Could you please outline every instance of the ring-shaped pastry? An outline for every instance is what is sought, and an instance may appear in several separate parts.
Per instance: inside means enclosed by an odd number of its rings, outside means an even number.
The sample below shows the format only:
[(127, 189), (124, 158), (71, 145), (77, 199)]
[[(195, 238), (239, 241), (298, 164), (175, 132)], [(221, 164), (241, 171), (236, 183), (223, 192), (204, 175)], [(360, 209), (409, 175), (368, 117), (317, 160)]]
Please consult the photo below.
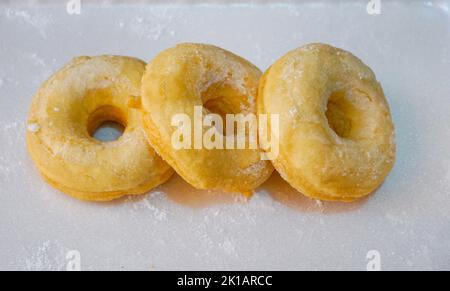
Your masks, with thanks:
[[(187, 148), (176, 148), (173, 144), (173, 136), (177, 128), (173, 126), (173, 117), (182, 114), (195, 123), (195, 108), (200, 108), (202, 116), (213, 114), (221, 116), (224, 124), (227, 114), (252, 114), (256, 116), (256, 99), (259, 80), (261, 74), (260, 70), (246, 60), (218, 47), (210, 45), (185, 43), (164, 51), (154, 58), (147, 66), (142, 82), (142, 107), (144, 111), (144, 125), (152, 145), (165, 161), (172, 166), (179, 175), (190, 184), (199, 189), (218, 189), (230, 192), (250, 193), (270, 176), (273, 170), (271, 163), (261, 158), (261, 153), (260, 147), (239, 149), (234, 148), (209, 148), (192, 146)], [(204, 137), (210, 128), (204, 127), (199, 130)], [(193, 132), (192, 139), (192, 145), (196, 137)]]
[[(100, 56), (98, 57), (78, 57), (73, 60), (43, 84), (33, 100), (28, 120), (27, 143), (30, 154), (41, 174), (47, 182), (63, 192), (84, 200), (101, 201), (111, 200), (126, 194), (141, 194), (166, 181), (174, 171), (154, 152), (148, 143), (143, 129), (141, 111), (129, 107), (134, 99), (139, 99), (141, 80), (146, 64), (137, 59), (117, 56)], [(125, 129), (122, 136), (115, 141), (103, 142), (92, 137), (93, 132), (104, 121), (114, 121), (123, 125)]]
[(395, 158), (394, 128), (388, 104), (380, 85), (371, 69), (351, 53), (323, 44), (310, 44), (289, 52), (269, 68), (261, 80), (258, 101), (258, 113), (280, 114), (280, 131), (276, 136), (280, 147), (278, 157), (272, 161), (276, 169), (284, 179), (300, 192), (313, 198), (326, 200), (352, 201), (370, 193), (380, 186), (393, 166)]

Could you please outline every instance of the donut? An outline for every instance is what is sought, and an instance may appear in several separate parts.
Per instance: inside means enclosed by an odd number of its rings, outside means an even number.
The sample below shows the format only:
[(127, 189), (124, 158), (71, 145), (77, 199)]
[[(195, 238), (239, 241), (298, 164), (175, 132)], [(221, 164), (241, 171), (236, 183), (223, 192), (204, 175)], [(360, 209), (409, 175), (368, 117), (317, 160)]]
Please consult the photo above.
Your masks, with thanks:
[[(80, 199), (94, 201), (108, 201), (129, 194), (141, 194), (168, 180), (173, 171), (154, 151), (149, 144), (142, 125), (142, 112), (131, 107), (135, 99), (139, 99), (141, 79), (145, 69), (145, 63), (137, 59), (119, 56), (99, 56), (97, 57), (79, 57), (74, 59), (51, 77), (41, 86), (34, 98), (29, 112), (26, 137), (28, 150), (41, 175), (48, 183), (61, 191)], [(122, 136), (115, 141), (103, 142), (92, 137), (94, 131), (105, 121), (112, 121), (122, 124), (125, 129)]]
[(349, 52), (323, 44), (309, 44), (289, 52), (273, 64), (265, 73), (261, 79), (257, 104), (259, 114), (279, 114), (279, 131), (275, 136), (279, 146), (279, 154), (272, 161), (275, 168), (288, 183), (300, 192), (310, 197), (321, 200), (344, 201), (349, 202), (368, 195), (380, 186), (392, 168), (395, 160), (395, 151), (394, 128), (388, 104), (380, 85), (371, 69)]
[[(258, 146), (254, 148), (208, 148), (195, 146), (180, 148), (174, 147), (172, 138), (178, 128), (173, 126), (173, 117), (182, 114), (190, 120), (195, 120), (196, 108), (200, 108), (200, 114), (204, 116), (211, 115), (220, 116), (222, 120), (229, 116), (241, 114), (245, 116), (252, 114), (256, 116), (256, 98), (261, 72), (254, 65), (233, 53), (212, 45), (185, 43), (166, 50), (157, 55), (147, 66), (143, 77), (141, 94), (144, 125), (151, 144), (159, 154), (182, 178), (197, 189), (216, 189), (228, 192), (236, 192), (248, 195), (271, 175), (273, 168), (270, 162), (261, 158), (262, 151)], [(204, 137), (210, 128), (203, 127), (197, 131)], [(222, 130), (219, 134), (223, 137), (229, 137), (229, 131)], [(244, 138), (249, 138), (248, 131)], [(194, 133), (191, 139), (196, 139)]]

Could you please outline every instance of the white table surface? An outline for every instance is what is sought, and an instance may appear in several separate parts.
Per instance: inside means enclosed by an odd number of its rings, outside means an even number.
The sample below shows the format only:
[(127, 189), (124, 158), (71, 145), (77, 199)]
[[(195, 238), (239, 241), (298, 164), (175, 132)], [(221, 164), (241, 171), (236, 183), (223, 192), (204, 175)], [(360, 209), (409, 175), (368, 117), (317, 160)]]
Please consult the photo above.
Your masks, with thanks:
[[(450, 1), (381, 1), (381, 15), (368, 15), (365, 1), (300, 1), (223, 5), (215, 3), (179, 4), (146, 4), (82, 3), (81, 15), (68, 15), (65, 1), (49, 1), (45, 4), (12, 1), (0, 3), (0, 269), (41, 270), (66, 270), (68, 250), (77, 250), (81, 256), (81, 268), (85, 270), (124, 270), (211, 269), (266, 270), (339, 269), (366, 270), (368, 252), (374, 250), (379, 254), (382, 269), (450, 269)], [(396, 128), (398, 153), (395, 167), (382, 187), (366, 201), (348, 204), (326, 202), (322, 204), (303, 197), (276, 176), (247, 202), (229, 195), (194, 191), (178, 177), (147, 195), (105, 204), (78, 201), (53, 189), (41, 180), (26, 150), (24, 138), (27, 112), (34, 93), (43, 81), (74, 56), (108, 54), (129, 55), (149, 60), (160, 51), (183, 41), (211, 43), (228, 49), (252, 61), (263, 70), (289, 50), (310, 42), (325, 42), (351, 51), (372, 68), (382, 84), (390, 104)]]

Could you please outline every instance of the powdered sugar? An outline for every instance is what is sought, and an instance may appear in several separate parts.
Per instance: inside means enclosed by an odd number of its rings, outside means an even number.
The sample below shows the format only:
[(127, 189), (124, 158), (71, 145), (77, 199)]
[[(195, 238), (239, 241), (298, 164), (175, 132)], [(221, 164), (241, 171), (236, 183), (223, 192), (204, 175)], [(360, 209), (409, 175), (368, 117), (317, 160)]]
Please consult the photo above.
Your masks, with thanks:
[(36, 133), (41, 129), (41, 126), (37, 123), (30, 123), (29, 125), (28, 123), (27, 129), (29, 132)]
[(167, 213), (163, 210), (159, 208), (154, 206), (152, 203), (152, 199), (153, 199), (157, 196), (163, 195), (163, 193), (159, 192), (152, 192), (151, 197), (147, 197), (143, 198), (139, 197), (137, 199), (130, 196), (126, 200), (133, 204), (132, 205), (133, 209), (136, 211), (144, 210), (149, 211), (153, 214), (154, 219), (158, 221), (165, 221), (169, 218), (167, 218)]
[[(65, 269), (67, 246), (79, 248), (83, 259), (83, 269), (120, 269), (124, 268), (148, 270), (151, 265), (158, 270), (219, 269), (364, 269), (367, 263), (366, 254), (369, 249), (379, 249), (384, 269), (446, 269), (448, 265), (449, 242), (449, 194), (450, 175), (448, 150), (450, 146), (447, 129), (449, 108), (448, 65), (449, 45), (447, 18), (440, 10), (428, 7), (424, 10), (421, 3), (383, 2), (383, 14), (379, 16), (366, 15), (364, 3), (327, 1), (318, 9), (307, 1), (271, 6), (263, 4), (215, 5), (180, 5), (172, 10), (165, 2), (157, 5), (124, 4), (107, 7), (93, 3), (83, 8), (81, 15), (66, 16), (64, 4), (32, 5), (10, 10), (27, 11), (31, 18), (55, 19), (54, 25), (43, 26), (48, 39), (29, 46), (27, 39), (43, 40), (39, 30), (21, 16), (6, 17), (0, 12), (2, 47), (0, 76), (3, 81), (0, 99), (0, 234), (2, 247), (0, 251), (0, 269)], [(393, 171), (381, 188), (366, 201), (347, 204), (325, 202), (320, 212), (320, 207), (280, 181), (269, 192), (260, 189), (245, 203), (216, 203), (197, 208), (170, 198), (166, 192), (146, 195), (146, 202), (139, 202), (142, 197), (105, 204), (81, 202), (53, 189), (40, 178), (26, 150), (27, 113), (31, 99), (39, 86), (32, 81), (39, 79), (39, 83), (45, 80), (44, 69), (55, 70), (73, 56), (80, 54), (120, 53), (139, 56), (148, 60), (158, 52), (179, 42), (190, 41), (208, 42), (226, 47), (243, 56), (255, 59), (261, 68), (272, 63), (287, 51), (312, 40), (328, 42), (349, 49), (374, 68), (388, 96), (398, 134), (398, 161)], [(155, 41), (153, 35), (130, 25), (134, 17), (144, 17), (142, 25), (164, 18), (162, 32)], [(30, 50), (47, 63), (45, 68), (27, 56)], [(266, 52), (260, 60), (255, 54), (261, 53), (254, 46), (259, 46)], [(278, 190), (283, 199), (276, 199), (270, 195)], [(192, 190), (191, 196), (201, 199), (201, 194)], [(385, 51), (380, 51), (380, 44), (388, 44)], [(300, 15), (291, 15), (288, 11), (300, 11)]]
[(46, 63), (43, 58), (39, 56), (35, 53), (33, 53), (29, 55), (29, 57), (32, 61), (33, 65), (42, 67), (46, 67)]
[(257, 176), (260, 175), (263, 170), (266, 169), (267, 165), (267, 161), (260, 161), (258, 162), (253, 164), (246, 168), (240, 171), (244, 174), (248, 174)]
[(175, 31), (168, 28), (172, 20), (176, 15), (171, 11), (163, 9), (156, 11), (150, 10), (149, 14), (134, 17), (130, 22), (126, 23), (123, 21), (119, 22), (119, 27), (126, 29), (138, 36), (140, 38), (145, 38), (150, 39), (155, 41), (160, 39), (162, 35), (167, 34), (173, 36)]
[(38, 31), (42, 38), (47, 38), (47, 29), (50, 25), (52, 23), (52, 19), (46, 16), (26, 10), (18, 9), (6, 9), (0, 12), (0, 13), (6, 16), (6, 19), (13, 21), (16, 21), (28, 24), (34, 28)]
[(26, 270), (31, 271), (61, 271), (66, 269), (66, 254), (68, 249), (63, 246), (60, 242), (47, 240), (40, 245), (33, 247), (28, 250), (28, 255), (25, 259), (24, 265)]

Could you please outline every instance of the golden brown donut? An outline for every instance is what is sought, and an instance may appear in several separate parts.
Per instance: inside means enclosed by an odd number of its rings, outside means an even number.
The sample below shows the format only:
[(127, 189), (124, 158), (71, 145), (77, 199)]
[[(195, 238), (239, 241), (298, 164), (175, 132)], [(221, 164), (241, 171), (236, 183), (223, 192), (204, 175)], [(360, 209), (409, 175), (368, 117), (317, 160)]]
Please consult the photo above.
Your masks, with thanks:
[(371, 69), (349, 52), (323, 44), (310, 44), (289, 52), (269, 68), (261, 80), (258, 99), (258, 113), (280, 114), (279, 149), (279, 156), (272, 161), (276, 169), (286, 181), (299, 191), (313, 198), (325, 200), (351, 201), (369, 194), (380, 185), (393, 167), (395, 156), (394, 128), (388, 104), (381, 87)]
[[(248, 194), (262, 183), (271, 175), (273, 168), (270, 162), (261, 160), (261, 151), (259, 147), (255, 149), (226, 149), (186, 148), (178, 149), (174, 148), (171, 140), (176, 128), (172, 124), (172, 117), (178, 114), (184, 114), (192, 120), (196, 119), (194, 115), (195, 107), (200, 108), (205, 115), (213, 113), (224, 117), (228, 114), (256, 114), (256, 98), (261, 71), (247, 61), (223, 49), (210, 45), (185, 43), (164, 51), (154, 58), (147, 66), (142, 82), (142, 107), (144, 111), (144, 126), (149, 137), (152, 145), (165, 161), (172, 166), (179, 175), (190, 184), (199, 189), (219, 189), (230, 192), (239, 192)], [(201, 133), (206, 134), (207, 128), (203, 128)]]
[[(29, 152), (43, 178), (55, 188), (80, 199), (96, 201), (105, 201), (114, 199), (126, 194), (141, 194), (166, 181), (173, 172), (169, 166), (158, 157), (148, 143), (143, 129), (141, 112), (128, 106), (135, 98), (139, 98), (141, 80), (146, 64), (135, 58), (116, 56), (100, 56), (98, 57), (79, 57), (74, 59), (43, 84), (34, 98), (28, 118), (27, 143)], [(93, 138), (92, 133), (104, 121), (117, 121), (126, 127), (123, 135), (116, 141), (102, 142)]]

